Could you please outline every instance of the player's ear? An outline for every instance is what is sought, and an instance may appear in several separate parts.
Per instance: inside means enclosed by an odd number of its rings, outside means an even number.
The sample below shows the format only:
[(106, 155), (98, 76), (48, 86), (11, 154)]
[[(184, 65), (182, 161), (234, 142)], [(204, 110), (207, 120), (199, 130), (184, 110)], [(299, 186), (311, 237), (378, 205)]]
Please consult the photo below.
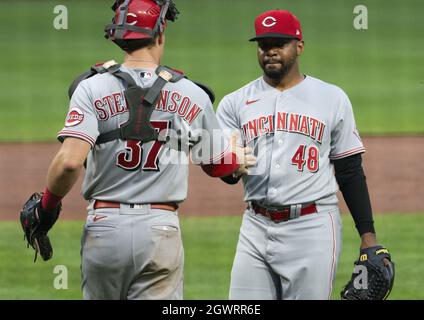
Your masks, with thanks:
[(302, 40), (298, 40), (296, 44), (297, 54), (299, 56), (303, 53), (304, 47), (304, 41)]

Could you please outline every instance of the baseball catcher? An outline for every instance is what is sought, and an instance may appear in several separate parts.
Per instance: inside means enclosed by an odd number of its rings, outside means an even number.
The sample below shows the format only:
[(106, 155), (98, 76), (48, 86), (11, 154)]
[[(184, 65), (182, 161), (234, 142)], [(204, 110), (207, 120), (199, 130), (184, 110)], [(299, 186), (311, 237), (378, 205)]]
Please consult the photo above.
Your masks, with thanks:
[(179, 204), (187, 198), (188, 161), (190, 156), (211, 178), (246, 173), (250, 150), (238, 146), (235, 139), (230, 140), (220, 128), (213, 109), (211, 92), (189, 80), (181, 73), (160, 64), (165, 50), (165, 29), (168, 21), (174, 21), (178, 12), (173, 0), (115, 0), (113, 8), (113, 22), (105, 27), (106, 36), (123, 50), (123, 63), (119, 64), (113, 61), (97, 64), (74, 81), (69, 91), (70, 101), (68, 114), (58, 138), (62, 145), (50, 165), (43, 194), (34, 194), (25, 205), (21, 213), (21, 220), (27, 241), (45, 261), (52, 257), (52, 249), (47, 233), (58, 218), (61, 208), (60, 202), (74, 186), (85, 167), (85, 177), (82, 187), (82, 194), (89, 203), (81, 241), (81, 273), (83, 298), (93, 300), (175, 300), (183, 298), (184, 251), (178, 214)]
[(41, 204), (43, 193), (34, 193), (24, 205), (22, 210), (20, 213), (20, 220), (24, 233), (24, 238), (27, 242), (27, 247), (31, 246), (35, 251), (34, 263), (36, 260), (39, 253), (45, 262), (53, 256), (53, 251), (50, 240), (47, 234), (48, 232), (57, 220), (61, 210), (61, 203), (52, 211), (48, 211), (42, 208)]
[(384, 300), (389, 296), (394, 282), (395, 270), (389, 251), (385, 248), (381, 246), (374, 246), (372, 247), (360, 250), (360, 258), (354, 263), (355, 268), (350, 281), (346, 285), (341, 292), (341, 296), (342, 300)]

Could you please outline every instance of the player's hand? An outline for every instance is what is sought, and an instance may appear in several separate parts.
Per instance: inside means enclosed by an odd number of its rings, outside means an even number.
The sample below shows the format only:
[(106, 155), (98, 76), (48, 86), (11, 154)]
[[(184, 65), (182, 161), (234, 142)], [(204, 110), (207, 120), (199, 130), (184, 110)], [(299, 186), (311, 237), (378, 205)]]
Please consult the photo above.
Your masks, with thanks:
[(243, 147), (239, 146), (237, 142), (240, 134), (238, 131), (232, 133), (230, 142), (231, 146), (232, 152), (236, 154), (240, 166), (237, 171), (233, 173), (233, 177), (239, 177), (245, 174), (249, 174), (249, 168), (250, 168), (256, 165), (257, 160), (253, 153), (253, 149), (249, 147)]
[[(366, 233), (364, 233), (361, 237), (361, 243), (360, 250), (365, 249), (372, 247), (378, 246), (378, 244), (375, 233), (368, 232)], [(390, 260), (386, 259), (388, 258), (383, 258), (383, 261), (386, 266), (390, 263)]]

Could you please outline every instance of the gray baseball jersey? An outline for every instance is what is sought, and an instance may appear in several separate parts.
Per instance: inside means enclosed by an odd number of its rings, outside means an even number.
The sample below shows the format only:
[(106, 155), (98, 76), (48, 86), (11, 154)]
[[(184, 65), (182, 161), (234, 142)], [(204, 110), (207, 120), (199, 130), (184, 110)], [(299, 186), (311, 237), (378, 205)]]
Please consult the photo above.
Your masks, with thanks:
[[(135, 140), (116, 140), (98, 145), (94, 144), (100, 134), (116, 129), (130, 117), (123, 92), (124, 87), (120, 80), (107, 73), (96, 75), (81, 82), (72, 96), (69, 112), (63, 129), (58, 136), (61, 141), (66, 137), (73, 137), (85, 140), (93, 147), (87, 158), (87, 165), (82, 194), (87, 200), (100, 200), (119, 203), (119, 207), (96, 208), (94, 201), (90, 203), (82, 237), (81, 264), (83, 295), (85, 299), (183, 299), (183, 276), (184, 254), (177, 211), (165, 210), (152, 206), (152, 203), (181, 202), (186, 198), (187, 190), (189, 148), (193, 162), (200, 164), (212, 163), (224, 156), (229, 148), (229, 143), (219, 126), (209, 98), (205, 92), (189, 80), (183, 79), (175, 83), (167, 83), (164, 87), (150, 119), (152, 126), (159, 131), (160, 139), (143, 144)], [(122, 71), (129, 72), (139, 86), (150, 87), (157, 78), (154, 70), (142, 69), (129, 69), (121, 66)], [(162, 138), (170, 137), (169, 141)]]
[(338, 159), (365, 151), (356, 127), (351, 104), (346, 94), (338, 87), (309, 76), (307, 76), (301, 83), (282, 92), (267, 84), (261, 77), (223, 98), (219, 105), (217, 112), (218, 120), (222, 128), (241, 131), (242, 143), (257, 149), (258, 162), (256, 168), (252, 170), (252, 174), (244, 177), (246, 201), (258, 201), (270, 206), (279, 206), (317, 201), (330, 197), (336, 193), (337, 185), (330, 160)]
[[(91, 144), (92, 150), (88, 155), (85, 179), (83, 185), (83, 196), (87, 199), (94, 199), (127, 203), (180, 202), (187, 197), (188, 154), (166, 147), (161, 141), (153, 141), (140, 145), (140, 142), (133, 140), (126, 141), (116, 140), (100, 145), (95, 145), (95, 141), (100, 134), (117, 128), (128, 119), (129, 115), (123, 92), (125, 88), (114, 76), (107, 73), (96, 75), (81, 82), (75, 91), (70, 102), (70, 109), (63, 129), (57, 134), (60, 141), (67, 137), (81, 138)], [(229, 149), (229, 143), (220, 129), (209, 98), (205, 92), (189, 80), (183, 79), (175, 83), (167, 83), (163, 89), (156, 107), (151, 116), (151, 125), (164, 135), (171, 131), (189, 139), (185, 140), (192, 149), (192, 160), (199, 164), (211, 163), (224, 155)], [(153, 69), (128, 69), (121, 65), (121, 70), (131, 74), (140, 87), (150, 87), (157, 77)]]
[(331, 161), (363, 152), (364, 148), (356, 129), (352, 108), (349, 99), (341, 89), (307, 75), (302, 82), (284, 91), (279, 91), (265, 82), (262, 77), (223, 98), (217, 112), (219, 122), (223, 128), (241, 131), (240, 143), (254, 147), (258, 162), (249, 175), (243, 177), (245, 190), (245, 200), (276, 210), (280, 207), (290, 205), (290, 216), (311, 202), (315, 202), (317, 214), (305, 215), (282, 222), (276, 222), (256, 212), (252, 205), (245, 211), (231, 274), (230, 299), (329, 299), (331, 295), (341, 243), (341, 225), (336, 195), (337, 186)]

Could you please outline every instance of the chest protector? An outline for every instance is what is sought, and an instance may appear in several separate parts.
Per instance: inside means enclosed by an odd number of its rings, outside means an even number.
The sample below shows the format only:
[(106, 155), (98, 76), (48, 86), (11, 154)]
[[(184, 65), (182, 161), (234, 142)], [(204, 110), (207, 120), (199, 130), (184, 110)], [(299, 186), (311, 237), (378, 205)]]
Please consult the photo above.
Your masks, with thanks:
[[(121, 65), (112, 60), (101, 65), (95, 65), (88, 71), (82, 74), (75, 79), (68, 90), (68, 95), (70, 99), (80, 82), (97, 74), (109, 73), (123, 82), (125, 87), (124, 94), (129, 110), (129, 119), (118, 128), (111, 131), (100, 134), (96, 141), (97, 145), (118, 139), (125, 140), (138, 140), (144, 143), (158, 139), (159, 132), (153, 128), (150, 123), (150, 118), (158, 100), (162, 88), (169, 82), (177, 82), (186, 76), (183, 74), (164, 66), (159, 66), (155, 72), (158, 76), (152, 86), (147, 88), (140, 88), (130, 74), (119, 69)], [(211, 89), (204, 85), (197, 82), (193, 82), (205, 91), (213, 102), (215, 97)]]

